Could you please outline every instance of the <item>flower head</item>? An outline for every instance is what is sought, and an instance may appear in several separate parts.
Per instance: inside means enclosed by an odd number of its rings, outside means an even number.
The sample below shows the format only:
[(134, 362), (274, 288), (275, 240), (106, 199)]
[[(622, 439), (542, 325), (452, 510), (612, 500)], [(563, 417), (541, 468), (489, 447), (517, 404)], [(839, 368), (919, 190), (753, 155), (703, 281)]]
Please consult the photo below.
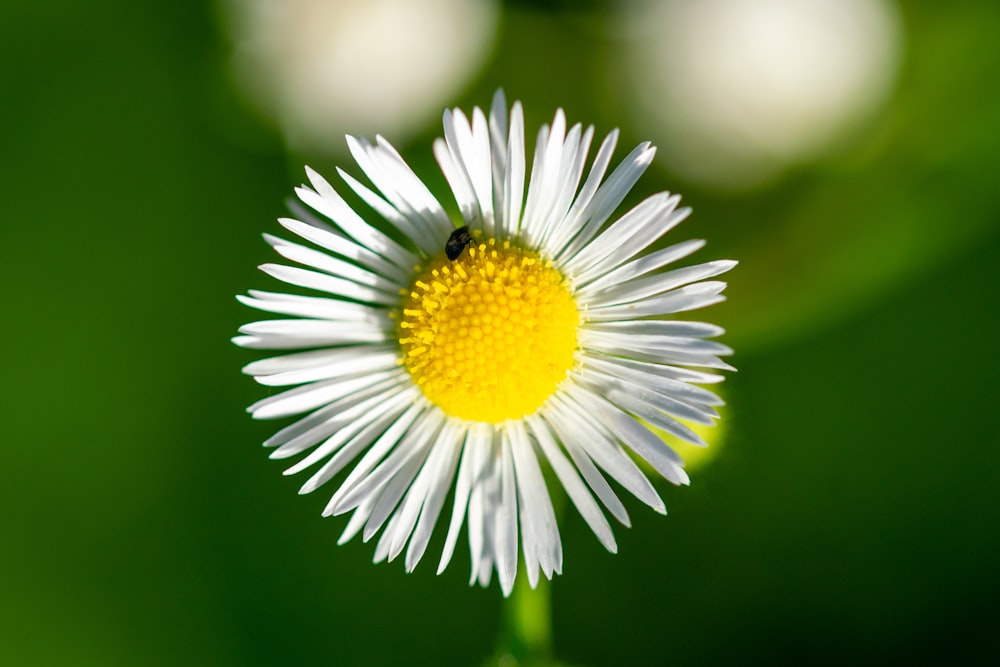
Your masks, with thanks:
[(392, 560), (404, 552), (408, 572), (421, 559), (450, 492), (454, 500), (438, 572), (449, 564), (464, 522), (471, 552), (471, 580), (487, 586), (495, 568), (505, 596), (511, 592), (521, 550), (530, 584), (562, 571), (561, 541), (542, 467), (548, 467), (606, 549), (618, 550), (611, 528), (598, 502), (625, 526), (630, 520), (607, 476), (661, 514), (665, 505), (635, 460), (640, 458), (673, 484), (688, 484), (681, 459), (646, 423), (689, 443), (706, 444), (684, 421), (712, 425), (722, 400), (699, 385), (719, 382), (728, 348), (709, 339), (722, 333), (718, 326), (666, 317), (719, 302), (725, 283), (709, 280), (736, 264), (720, 260), (664, 271), (703, 246), (703, 240), (664, 246), (657, 241), (689, 214), (669, 192), (651, 196), (612, 222), (613, 214), (654, 157), (650, 144), (639, 145), (606, 177), (618, 136), (614, 131), (601, 144), (584, 179), (594, 128), (568, 127), (562, 110), (538, 134), (530, 175), (527, 168), (522, 108), (515, 102), (509, 115), (503, 93), (497, 92), (488, 116), (477, 107), (469, 120), (459, 109), (444, 112), (444, 137), (434, 144), (435, 155), (458, 203), (462, 224), (458, 225), (387, 141), (348, 137), (349, 149), (373, 188), (338, 170), (340, 177), (376, 214), (374, 225), (353, 210), (322, 176), (307, 168), (310, 185), (298, 188), (297, 219), (281, 219), (282, 226), (312, 246), (265, 236), (278, 253), (298, 266), (267, 264), (260, 268), (278, 280), (325, 295), (305, 296), (251, 290), (239, 299), (249, 306), (293, 318), (259, 321), (242, 327), (235, 343), (250, 348), (304, 350), (251, 363), (243, 370), (265, 386), (293, 387), (249, 406), (255, 419), (307, 414), (266, 441), (275, 459), (303, 455), (285, 474), (317, 467), (300, 492), (309, 493), (348, 469), (323, 514), (353, 513), (339, 542), (361, 533), (365, 542), (381, 530), (374, 560)]

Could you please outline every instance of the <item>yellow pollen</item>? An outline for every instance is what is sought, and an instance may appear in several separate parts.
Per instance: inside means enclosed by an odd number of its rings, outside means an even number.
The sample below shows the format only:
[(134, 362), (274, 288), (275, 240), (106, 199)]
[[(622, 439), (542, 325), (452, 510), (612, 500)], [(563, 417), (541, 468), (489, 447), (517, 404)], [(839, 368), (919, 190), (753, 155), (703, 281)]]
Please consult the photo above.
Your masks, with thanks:
[(403, 364), (426, 397), (449, 414), (467, 420), (496, 423), (532, 414), (556, 390), (574, 364), (579, 316), (575, 301), (563, 276), (549, 263), (533, 252), (491, 239), (471, 246), (454, 262), (442, 256), (421, 273), (404, 299), (399, 327)]

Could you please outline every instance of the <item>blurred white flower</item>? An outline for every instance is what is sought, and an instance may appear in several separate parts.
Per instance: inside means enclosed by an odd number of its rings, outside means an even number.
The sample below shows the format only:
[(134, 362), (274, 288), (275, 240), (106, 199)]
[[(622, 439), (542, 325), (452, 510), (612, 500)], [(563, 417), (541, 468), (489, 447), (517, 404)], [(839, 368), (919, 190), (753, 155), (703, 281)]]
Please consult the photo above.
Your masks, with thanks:
[(664, 156), (673, 168), (690, 178), (724, 186), (747, 186), (766, 180), (789, 165), (812, 160), (827, 151), (885, 103), (894, 82), (901, 53), (901, 27), (897, 10), (889, 0), (716, 0), (652, 2), (637, 0), (629, 3), (625, 23), (632, 85), (639, 101), (637, 116), (643, 132), (652, 133), (664, 147)]
[[(562, 109), (539, 131), (532, 162), (527, 161), (523, 111), (517, 102), (510, 111), (498, 92), (488, 115), (477, 107), (470, 118), (457, 109), (444, 112), (444, 134), (433, 150), (457, 201), (463, 225), (456, 229), (448, 213), (386, 140), (347, 139), (352, 154), (371, 187), (338, 170), (339, 176), (372, 210), (356, 213), (325, 178), (308, 169), (309, 185), (298, 188), (298, 219), (282, 219), (282, 226), (314, 247), (266, 235), (276, 252), (297, 265), (267, 264), (260, 268), (286, 284), (324, 294), (307, 296), (251, 290), (242, 303), (286, 318), (247, 323), (233, 341), (246, 348), (299, 351), (253, 362), (243, 370), (267, 387), (290, 387), (249, 407), (255, 419), (307, 414), (266, 441), (275, 459), (302, 456), (286, 473), (315, 469), (300, 491), (313, 492), (354, 465), (333, 493), (324, 514), (352, 513), (341, 542), (361, 533), (365, 542), (381, 531), (374, 560), (392, 560), (404, 552), (407, 571), (421, 560), (448, 494), (454, 497), (439, 573), (449, 563), (463, 524), (467, 526), (473, 580), (487, 586), (495, 569), (505, 596), (512, 590), (521, 550), (529, 584), (562, 571), (562, 545), (541, 462), (546, 464), (605, 548), (616, 551), (615, 537), (598, 501), (620, 522), (629, 526), (629, 516), (605, 475), (658, 512), (665, 513), (664, 503), (635, 461), (640, 459), (673, 484), (688, 484), (683, 461), (661, 436), (705, 446), (700, 434), (679, 419), (698, 425), (714, 425), (722, 400), (699, 385), (721, 382), (730, 348), (709, 339), (723, 332), (715, 325), (670, 317), (722, 301), (725, 282), (711, 280), (736, 264), (722, 260), (666, 270), (702, 247), (705, 241), (691, 240), (649, 250), (690, 213), (670, 192), (655, 193), (616, 219), (612, 216), (653, 159), (654, 148), (641, 143), (609, 174), (618, 131), (603, 140), (584, 179), (595, 128), (568, 127)], [(393, 238), (361, 217), (376, 215), (398, 232)]]
[(223, 0), (234, 50), (233, 73), (249, 97), (279, 124), (289, 145), (299, 150), (326, 151), (342, 146), (344, 133), (389, 133), (400, 138), (425, 126), (454, 95), (476, 74), (490, 53), (497, 29), (497, 0)]

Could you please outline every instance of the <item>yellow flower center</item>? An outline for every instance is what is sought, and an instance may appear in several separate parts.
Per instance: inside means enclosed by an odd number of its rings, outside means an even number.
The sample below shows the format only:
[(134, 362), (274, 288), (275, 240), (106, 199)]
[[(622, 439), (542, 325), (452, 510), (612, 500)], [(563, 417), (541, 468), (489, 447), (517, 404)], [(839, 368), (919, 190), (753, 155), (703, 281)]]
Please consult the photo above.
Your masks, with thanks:
[(442, 256), (421, 273), (404, 301), (400, 329), (403, 363), (425, 396), (448, 414), (468, 420), (496, 423), (529, 415), (538, 409), (562, 382), (573, 365), (580, 317), (566, 280), (551, 264), (532, 252), (491, 238), (488, 242), (470, 246), (455, 262)]

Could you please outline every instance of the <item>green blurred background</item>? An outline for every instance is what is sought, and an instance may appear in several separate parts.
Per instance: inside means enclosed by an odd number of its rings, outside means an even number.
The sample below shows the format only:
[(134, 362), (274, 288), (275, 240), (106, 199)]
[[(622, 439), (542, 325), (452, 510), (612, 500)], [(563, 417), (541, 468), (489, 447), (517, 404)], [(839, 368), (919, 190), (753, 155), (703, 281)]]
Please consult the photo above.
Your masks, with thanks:
[[(501, 614), (500, 591), (467, 587), (467, 547), (440, 578), (432, 555), (410, 576), (398, 564), (372, 566), (372, 545), (335, 546), (345, 519), (322, 519), (323, 493), (303, 497), (258, 445), (276, 426), (250, 421), (242, 408), (264, 394), (238, 370), (253, 357), (227, 340), (252, 315), (232, 298), (249, 287), (274, 287), (254, 266), (272, 258), (259, 233), (272, 232), (306, 161), (332, 176), (336, 163), (358, 174), (337, 148), (287, 151), (277, 124), (250, 103), (231, 75), (229, 14), (212, 3), (91, 1), (0, 4), (0, 186), (4, 362), (0, 654), (4, 665), (478, 665), (493, 653)], [(695, 471), (691, 488), (659, 486), (671, 511), (666, 519), (628, 501), (634, 528), (618, 528), (619, 555), (609, 556), (572, 510), (561, 523), (566, 573), (552, 584), (554, 644), (560, 660), (582, 665), (977, 662), (1000, 651), (998, 352), (1000, 261), (1000, 49), (1000, 3), (907, 3), (899, 8), (904, 45), (890, 95), (841, 150), (795, 164), (754, 187), (728, 188), (692, 179), (660, 160), (641, 182), (636, 197), (664, 189), (681, 192), (696, 213), (677, 233), (710, 240), (700, 257), (742, 260), (730, 277), (729, 301), (703, 315), (726, 326), (739, 371), (727, 383), (727, 437), (713, 463)], [(492, 46), (477, 71), (434, 107), (486, 105), (497, 85), (525, 104), (530, 134), (561, 105), (572, 121), (594, 122), (599, 136), (621, 126), (619, 157), (649, 134), (630, 114), (616, 2), (503, 2)], [(388, 136), (424, 176), (434, 171), (429, 145), (441, 126), (434, 117), (403, 137)]]

